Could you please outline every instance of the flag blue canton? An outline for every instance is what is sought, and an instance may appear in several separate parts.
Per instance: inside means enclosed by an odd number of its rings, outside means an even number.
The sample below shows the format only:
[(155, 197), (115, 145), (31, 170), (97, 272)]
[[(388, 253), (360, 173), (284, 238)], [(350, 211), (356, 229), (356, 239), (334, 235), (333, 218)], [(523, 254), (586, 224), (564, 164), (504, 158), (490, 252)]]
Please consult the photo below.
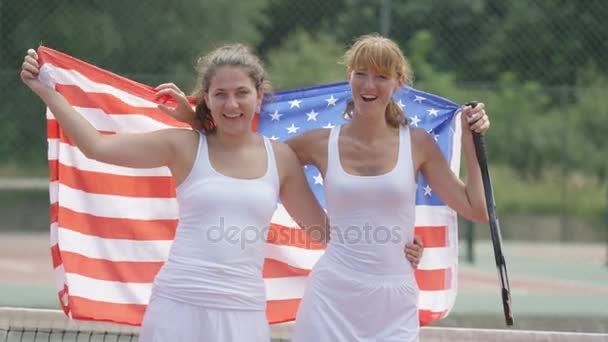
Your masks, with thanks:
[[(346, 104), (351, 97), (350, 85), (346, 82), (278, 92), (266, 99), (260, 113), (258, 132), (271, 139), (283, 141), (309, 130), (323, 128), (332, 128), (346, 122), (344, 115)], [(455, 115), (461, 107), (447, 99), (409, 87), (403, 87), (394, 94), (394, 100), (403, 108), (411, 127), (421, 128), (432, 134), (446, 160), (450, 161), (452, 157), (452, 149), (455, 130)], [(422, 175), (418, 175), (416, 205), (445, 205), (434, 193)], [(314, 166), (305, 166), (304, 170), (310, 186), (321, 205), (325, 207), (322, 176)]]

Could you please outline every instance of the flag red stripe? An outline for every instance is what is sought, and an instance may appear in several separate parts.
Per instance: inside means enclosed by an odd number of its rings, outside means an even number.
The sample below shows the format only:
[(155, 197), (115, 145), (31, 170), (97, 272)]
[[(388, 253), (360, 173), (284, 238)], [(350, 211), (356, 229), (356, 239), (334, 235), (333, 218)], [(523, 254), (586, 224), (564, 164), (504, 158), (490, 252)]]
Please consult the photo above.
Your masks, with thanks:
[(90, 258), (77, 253), (63, 251), (61, 256), (65, 270), (69, 269), (71, 273), (75, 273), (84, 276), (96, 279), (120, 282), (139, 283), (152, 283), (156, 275), (165, 262), (140, 262), (112, 261), (101, 259)]
[[(72, 146), (75, 146), (67, 136), (68, 135), (62, 134), (63, 132), (58, 125), (57, 121), (54, 119), (47, 119), (47, 126), (57, 126), (57, 132), (50, 132), (54, 134), (52, 135), (54, 136), (48, 135), (47, 138), (50, 139), (59, 139), (60, 142), (68, 144)], [(110, 131), (104, 131), (98, 130), (99, 133), (108, 135), (112, 134), (116, 134), (116, 132)]]
[[(114, 261), (102, 259), (91, 258), (74, 252), (62, 251), (60, 256), (58, 248), (52, 248), (53, 260), (57, 257), (59, 264), (63, 263), (64, 269), (69, 270), (69, 272), (96, 279), (129, 283), (152, 283), (157, 273), (163, 265), (163, 262), (142, 262)], [(283, 278), (297, 276), (307, 276), (311, 270), (297, 268), (280, 261), (271, 259), (265, 259), (263, 270), (263, 278)]]
[(51, 224), (56, 223), (58, 222), (59, 206), (57, 202), (53, 203), (51, 203), (50, 208), (50, 222)]
[[(160, 240), (173, 239), (175, 227), (177, 220), (141, 220), (99, 217), (84, 213), (80, 213), (61, 207), (62, 217), (62, 227), (78, 231), (85, 234), (96, 235), (106, 238), (127, 239)], [(318, 250), (324, 249), (323, 245), (311, 241), (303, 230), (291, 228), (276, 224), (271, 224), (268, 236), (268, 242), (279, 245)], [(416, 235), (425, 236), (424, 240), (425, 248), (440, 247), (448, 246), (445, 238), (447, 227), (442, 227), (415, 227)], [(99, 231), (93, 227), (105, 227)], [(134, 232), (130, 235), (128, 231)]]
[(52, 265), (53, 264), (54, 269), (61, 265), (62, 265), (62, 261), (61, 254), (58, 244), (57, 243), (51, 246)]
[(70, 295), (69, 299), (72, 318), (80, 320), (89, 320), (115, 322), (117, 323), (133, 325), (140, 325), (147, 305), (135, 304), (122, 304), (100, 301), (91, 300), (86, 298)]
[(293, 276), (308, 276), (311, 270), (294, 267), (286, 263), (273, 259), (266, 258), (264, 263), (263, 270), (263, 278), (281, 278)]
[[(132, 325), (140, 325), (145, 311), (146, 305), (130, 304), (120, 304), (97, 301), (75, 296), (70, 296), (70, 306), (73, 319), (85, 320), (106, 321)], [(271, 300), (267, 302), (267, 308), (266, 312), (267, 318), (270, 324), (274, 324), (294, 321), (296, 312), (301, 300), (302, 299), (290, 299), (286, 300)], [(447, 315), (448, 311), (441, 311), (437, 312), (428, 310), (419, 310), (419, 319), (421, 326), (425, 326), (443, 318)], [(95, 313), (93, 318), (90, 314)]]
[(255, 114), (252, 121), (252, 129), (255, 133), (256, 132), (258, 131), (259, 123), (259, 113), (255, 113)]
[(415, 271), (415, 276), (418, 286), (421, 291), (437, 291), (446, 290), (451, 288), (451, 269), (446, 269), (424, 270), (419, 269)]
[(165, 114), (156, 108), (144, 107), (137, 107), (129, 105), (113, 95), (104, 93), (90, 93), (86, 92), (79, 87), (74, 85), (66, 85), (56, 84), (56, 90), (61, 93), (72, 106), (100, 109), (107, 114), (121, 115), (122, 114), (126, 115), (141, 114), (157, 121), (171, 126), (180, 127), (190, 127), (189, 125), (180, 122)]
[(444, 247), (448, 246), (448, 241), (447, 237), (448, 233), (448, 230), (446, 226), (416, 226), (414, 231), (414, 235), (422, 238), (423, 244), (425, 248)]
[(304, 230), (297, 228), (290, 228), (272, 222), (268, 234), (267, 242), (270, 243), (283, 246), (288, 246), (316, 250), (323, 250), (326, 246), (315, 242), (310, 239)]
[(47, 119), (47, 139), (55, 139), (59, 138), (60, 134), (60, 129), (56, 120)]
[(173, 178), (169, 176), (134, 176), (110, 174), (106, 173), (80, 170), (70, 166), (59, 163), (59, 179), (61, 183), (75, 189), (89, 193), (124, 196), (129, 197), (140, 197), (171, 198), (175, 198), (175, 188), (173, 184)]
[[(39, 58), (42, 64), (48, 63), (64, 69), (77, 71), (92, 81), (98, 83), (106, 84), (136, 96), (152, 101), (156, 99), (154, 88), (150, 86), (139, 83), (95, 66), (52, 49), (40, 46), (38, 49)], [(170, 105), (175, 103), (171, 98), (165, 103)]]
[(59, 178), (59, 164), (58, 160), (54, 159), (56, 160), (50, 160), (48, 161), (49, 169), (49, 178), (51, 182), (57, 181)]
[(142, 220), (122, 218), (102, 217), (74, 211), (64, 207), (58, 207), (58, 214), (61, 219), (61, 227), (85, 234), (95, 236), (102, 238), (116, 239), (147, 240), (173, 240), (178, 219), (172, 220)]
[(298, 307), (300, 303), (301, 299), (288, 299), (286, 300), (271, 300), (267, 301), (267, 308), (266, 312), (267, 318), (270, 324), (282, 323), (285, 322), (294, 321)]
[[(59, 250), (56, 244), (51, 248), (53, 259), (53, 266), (56, 267), (62, 263), (65, 269), (69, 269), (71, 273), (75, 273), (84, 276), (97, 279), (122, 282), (141, 283), (149, 283), (153, 282), (155, 276), (162, 266), (164, 262), (141, 262), (113, 261), (102, 259), (90, 258), (77, 253), (63, 251), (59, 256)], [(419, 289), (422, 291), (438, 291), (450, 289), (451, 279), (451, 273), (450, 269), (439, 269), (435, 270), (417, 270), (415, 274)], [(311, 271), (291, 266), (283, 262), (276, 260), (267, 258), (264, 263), (263, 272), (263, 278), (283, 278), (293, 276), (307, 276)]]
[(448, 313), (448, 311), (441, 311), (437, 312), (428, 310), (419, 310), (419, 321), (421, 326), (425, 326), (430, 324), (445, 317)]

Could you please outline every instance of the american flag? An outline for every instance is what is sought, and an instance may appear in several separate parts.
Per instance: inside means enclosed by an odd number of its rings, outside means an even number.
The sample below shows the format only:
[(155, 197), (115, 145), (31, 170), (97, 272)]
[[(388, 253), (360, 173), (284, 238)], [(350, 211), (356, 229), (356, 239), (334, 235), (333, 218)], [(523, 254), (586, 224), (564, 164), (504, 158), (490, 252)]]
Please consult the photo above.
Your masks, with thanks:
[[(60, 303), (65, 313), (74, 319), (105, 321), (136, 325), (141, 323), (154, 278), (168, 255), (178, 218), (178, 212), (173, 181), (167, 168), (134, 169), (107, 164), (86, 158), (66, 137), (51, 113), (47, 109), (47, 127), (51, 212), (50, 238), (53, 264)], [(46, 47), (39, 47), (38, 52), (41, 65), (40, 78), (63, 95), (72, 106), (102, 133), (143, 132), (172, 127), (186, 127), (157, 109), (158, 100), (152, 87), (135, 82)], [(420, 290), (419, 305), (421, 325), (426, 325), (445, 317), (453, 306), (457, 292), (458, 240), (456, 214), (439, 199), (420, 175), (417, 192), (415, 234), (423, 238), (425, 249), (416, 277)], [(271, 324), (293, 321), (310, 271), (323, 252), (323, 247), (310, 241), (279, 203), (271, 223), (263, 273), (267, 295), (267, 318)], [(343, 113), (351, 92), (348, 83), (343, 82), (309, 88), (278, 92), (266, 101), (253, 125), (259, 133), (276, 140), (283, 140), (311, 129), (324, 127), (329, 128), (344, 122)], [(460, 126), (456, 115), (461, 107), (445, 99), (404, 86), (395, 95), (395, 101), (406, 111), (410, 126), (423, 128), (432, 134), (454, 172), (458, 173), (460, 156)], [(313, 166), (305, 166), (305, 172), (310, 185), (321, 204), (325, 206), (322, 176)]]

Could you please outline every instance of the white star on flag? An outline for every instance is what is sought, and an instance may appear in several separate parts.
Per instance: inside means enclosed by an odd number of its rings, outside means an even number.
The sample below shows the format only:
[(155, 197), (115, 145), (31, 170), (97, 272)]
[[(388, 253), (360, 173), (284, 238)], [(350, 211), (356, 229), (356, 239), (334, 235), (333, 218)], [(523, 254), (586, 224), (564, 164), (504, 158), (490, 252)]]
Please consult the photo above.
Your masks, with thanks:
[(431, 188), (428, 184), (424, 187), (424, 196), (431, 196), (432, 189)]
[(331, 106), (329, 105), (335, 106), (338, 99), (334, 98), (333, 94), (332, 96), (331, 94), (330, 98), (325, 99), (326, 102), (327, 100), (327, 106)]
[(318, 120), (316, 118), (319, 113), (314, 111), (314, 110), (309, 111), (311, 112), (306, 113), (308, 117), (307, 120), (308, 121), (314, 121)]
[(292, 123), (290, 127), (286, 127), (286, 128), (288, 132), (288, 134), (295, 134), (300, 127), (297, 127)]
[(426, 111), (430, 114), (428, 115), (434, 116), (436, 117), (439, 112), (439, 111), (433, 108), (429, 110)]
[(435, 134), (432, 130), (429, 130), (428, 133), (431, 134), (436, 142), (438, 141), (439, 134)]
[(273, 135), (268, 139), (275, 140), (279, 140), (279, 138)]
[(413, 101), (415, 102), (422, 103), (422, 101), (426, 100), (426, 98), (418, 95), (416, 95), (414, 100)]
[(315, 184), (318, 184), (323, 185), (323, 179), (321, 174), (319, 173), (318, 175), (313, 177), (314, 179)]
[(277, 109), (276, 111), (275, 109), (275, 112), (268, 115), (272, 116), (271, 117), (271, 121), (280, 121), (280, 117), (284, 114), (280, 114)]
[(411, 125), (415, 127), (418, 127), (418, 123), (421, 121), (416, 114), (415, 116), (411, 118)]
[(400, 99), (398, 103), (397, 103), (401, 109), (404, 109), (405, 108), (405, 104), (403, 103), (401, 99)]
[(336, 126), (328, 122), (327, 125), (326, 125), (321, 128), (327, 128), (331, 129), (335, 127)]
[(300, 104), (303, 101), (295, 99), (297, 100), (289, 101), (290, 105), (290, 108), (300, 108)]

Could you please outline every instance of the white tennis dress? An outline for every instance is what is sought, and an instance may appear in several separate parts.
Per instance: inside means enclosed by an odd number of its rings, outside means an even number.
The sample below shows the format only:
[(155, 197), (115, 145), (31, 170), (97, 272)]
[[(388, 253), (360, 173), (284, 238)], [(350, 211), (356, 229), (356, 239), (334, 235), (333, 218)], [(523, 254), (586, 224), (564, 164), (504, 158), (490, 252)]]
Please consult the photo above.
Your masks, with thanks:
[(262, 269), (264, 260), (263, 247), (271, 218), (275, 210), (279, 191), (279, 178), (272, 146), (269, 140), (264, 138), (267, 157), (267, 171), (262, 177), (250, 180), (235, 178), (223, 175), (213, 169), (209, 161), (206, 137), (201, 133), (195, 163), (189, 175), (175, 191), (179, 207), (179, 223), (168, 259), (156, 277), (153, 286), (150, 302), (145, 314), (139, 340), (143, 342), (187, 341), (236, 341), (269, 342), (270, 332), (265, 313), (266, 300)]
[(292, 342), (374, 341), (417, 341), (419, 328), (418, 315), (418, 289), (411, 264), (404, 255), (405, 243), (413, 241), (416, 183), (413, 170), (409, 127), (401, 128), (398, 159), (394, 168), (387, 173), (376, 176), (357, 176), (348, 173), (341, 167), (338, 144), (341, 127), (335, 127), (330, 134), (328, 149), (328, 164), (324, 182), (327, 209), (331, 224), (330, 241), (324, 254), (315, 266), (308, 280), (307, 287), (298, 312)]

